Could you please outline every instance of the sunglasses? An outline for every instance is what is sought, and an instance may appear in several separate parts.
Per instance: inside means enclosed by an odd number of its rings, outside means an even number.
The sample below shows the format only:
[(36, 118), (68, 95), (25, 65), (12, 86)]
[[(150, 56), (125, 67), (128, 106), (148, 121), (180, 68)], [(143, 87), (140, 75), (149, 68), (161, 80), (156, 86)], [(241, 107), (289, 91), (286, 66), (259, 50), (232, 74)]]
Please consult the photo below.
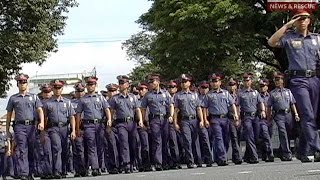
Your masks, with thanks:
[(205, 86), (199, 86), (203, 89), (207, 89), (209, 87)]
[(113, 92), (118, 91), (114, 89), (110, 89), (110, 90), (107, 91), (109, 92)]
[(168, 86), (169, 89), (176, 88), (176, 86)]
[(84, 92), (84, 90), (77, 90), (74, 92)]
[(45, 91), (41, 91), (44, 93), (51, 93), (51, 90), (43, 90)]
[(214, 79), (216, 80), (212, 80), (210, 81), (215, 83), (220, 81), (218, 80)]
[(91, 86), (95, 85), (95, 83), (88, 83), (87, 86)]
[(63, 87), (57, 86), (52, 87), (55, 89), (61, 89)]
[(267, 85), (259, 85), (261, 89), (262, 88), (266, 86)]
[(190, 81), (187, 80), (182, 80), (181, 83), (186, 83)]

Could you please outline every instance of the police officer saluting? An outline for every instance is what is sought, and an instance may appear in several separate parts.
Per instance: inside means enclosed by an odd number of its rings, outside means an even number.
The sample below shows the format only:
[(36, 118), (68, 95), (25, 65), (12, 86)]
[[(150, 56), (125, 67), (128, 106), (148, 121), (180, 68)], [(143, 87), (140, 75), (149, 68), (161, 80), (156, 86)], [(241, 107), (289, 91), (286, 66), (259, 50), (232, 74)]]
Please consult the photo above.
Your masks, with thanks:
[(68, 125), (71, 124), (71, 137), (73, 140), (76, 136), (75, 131), (75, 121), (74, 117), (75, 113), (74, 109), (72, 108), (71, 101), (61, 96), (63, 88), (64, 82), (60, 80), (54, 80), (50, 83), (53, 88), (53, 96), (45, 103), (43, 107), (45, 120), (47, 121), (48, 132), (51, 142), (52, 147), (53, 173), (54, 178), (59, 179), (67, 172), (63, 172), (64, 168), (62, 168), (66, 165), (68, 157), (68, 135), (69, 129)]
[(96, 77), (88, 77), (86, 80), (86, 84), (87, 94), (80, 98), (76, 111), (77, 113), (76, 120), (78, 123), (81, 119), (83, 113), (84, 134), (84, 138), (85, 142), (88, 152), (88, 162), (91, 166), (92, 172), (92, 176), (96, 176), (100, 175), (98, 159), (97, 150), (99, 135), (101, 128), (100, 124), (105, 122), (104, 117), (106, 117), (108, 126), (111, 126), (111, 118), (108, 101), (101, 95), (96, 94), (95, 89), (96, 91), (96, 86), (98, 78)]
[(32, 175), (34, 170), (33, 160), (34, 146), (36, 128), (35, 123), (35, 111), (37, 111), (39, 121), (38, 128), (41, 132), (44, 128), (44, 119), (43, 115), (42, 104), (39, 99), (37, 95), (27, 92), (28, 84), (28, 80), (29, 76), (25, 74), (20, 74), (15, 77), (19, 91), (19, 93), (12, 95), (9, 99), (6, 110), (7, 110), (6, 131), (10, 138), (11, 136), (9, 131), (13, 110), (15, 113), (15, 122), (14, 129), (16, 145), (16, 152), (20, 155), (17, 163), (20, 170), (18, 173), (22, 180), (33, 179)]
[[(282, 153), (281, 160), (284, 161), (292, 161), (292, 153), (290, 149), (289, 138), (288, 133), (292, 132), (293, 128), (292, 114), (290, 113), (293, 111), (295, 118), (298, 122), (300, 119), (297, 112), (295, 105), (295, 100), (290, 90), (284, 87), (284, 75), (280, 73), (276, 73), (274, 76), (274, 81), (276, 88), (270, 92), (270, 97), (268, 101), (268, 112), (272, 111), (272, 115), (274, 120), (278, 127), (279, 135), (279, 139), (281, 146)], [(304, 155), (300, 161), (309, 161), (309, 159)]]
[(224, 166), (228, 165), (227, 160), (227, 152), (229, 144), (229, 136), (230, 138), (229, 132), (230, 124), (235, 122), (230, 122), (227, 115), (230, 107), (232, 107), (232, 111), (234, 112), (234, 120), (237, 121), (239, 120), (234, 100), (230, 94), (227, 90), (221, 89), (221, 81), (223, 76), (220, 74), (212, 74), (210, 77), (210, 81), (212, 89), (206, 95), (203, 100), (204, 114), (204, 118), (207, 120), (206, 118), (209, 117), (210, 126), (212, 133), (213, 146), (215, 147), (215, 153), (214, 157), (216, 162), (218, 166)]
[[(117, 77), (119, 84), (119, 89), (120, 93), (112, 97), (109, 102), (110, 104), (112, 114), (116, 114), (115, 122), (116, 126), (115, 126), (118, 131), (119, 145), (120, 152), (120, 156), (122, 160), (122, 167), (126, 173), (130, 173), (130, 165), (133, 165), (133, 161), (135, 160), (136, 151), (136, 138), (138, 134), (137, 131), (137, 125), (134, 119), (134, 114), (136, 111), (139, 127), (143, 127), (142, 115), (140, 110), (138, 100), (136, 96), (128, 92), (130, 86), (128, 76), (121, 75)], [(133, 152), (133, 157), (132, 162), (130, 159), (130, 152)]]
[[(301, 148), (303, 148), (301, 152), (302, 162), (308, 162), (306, 156), (309, 146), (314, 154), (314, 162), (320, 162), (320, 144), (319, 133), (318, 135), (316, 120), (319, 113), (320, 86), (319, 69), (316, 67), (320, 65), (319, 59), (320, 41), (319, 34), (309, 32), (309, 27), (311, 20), (310, 13), (304, 10), (295, 11), (292, 19), (271, 36), (268, 43), (271, 47), (285, 48), (288, 58), (289, 64), (288, 71), (290, 78), (290, 89), (297, 102), (297, 108), (299, 111), (301, 118), (301, 130), (302, 136), (300, 140), (302, 144)], [(295, 27), (295, 30), (288, 30), (292, 27)]]

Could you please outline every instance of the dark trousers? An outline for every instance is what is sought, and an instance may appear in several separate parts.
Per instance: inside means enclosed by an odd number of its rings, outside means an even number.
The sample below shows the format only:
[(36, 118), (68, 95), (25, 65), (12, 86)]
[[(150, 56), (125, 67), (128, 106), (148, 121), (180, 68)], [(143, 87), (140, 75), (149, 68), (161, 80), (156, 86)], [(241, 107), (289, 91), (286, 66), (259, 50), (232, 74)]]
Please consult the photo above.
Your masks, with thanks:
[(62, 174), (66, 173), (66, 167), (68, 160), (69, 157), (67, 156), (69, 155), (68, 150), (68, 126), (63, 126), (65, 127), (52, 127), (48, 128), (48, 132), (51, 142), (52, 155), (53, 167), (53, 172), (54, 174), (59, 173), (57, 174)]
[(251, 159), (258, 160), (257, 148), (256, 147), (256, 142), (259, 135), (259, 125), (260, 125), (259, 121), (256, 117), (248, 116), (243, 116), (243, 128), (244, 138), (246, 142), (246, 148), (245, 157), (243, 158), (247, 159), (249, 158)]
[(136, 148), (137, 138), (136, 138), (138, 134), (137, 131), (137, 126), (136, 122), (132, 121), (128, 122), (125, 122), (116, 124), (116, 126), (115, 126), (117, 129), (119, 141), (119, 154), (122, 161), (121, 167), (130, 168), (130, 164), (131, 166), (133, 164), (135, 160), (135, 156), (137, 153), (135, 152)]
[(274, 116), (274, 120), (278, 128), (280, 145), (281, 145), (281, 149), (282, 155), (288, 157), (292, 155), (292, 153), (290, 149), (290, 135), (293, 129), (293, 123), (292, 114), (290, 113), (279, 113)]
[(229, 146), (229, 136), (230, 138), (229, 129), (229, 125), (230, 121), (226, 118), (211, 118), (210, 121), (210, 127), (212, 132), (212, 136), (213, 144), (215, 147), (214, 155), (215, 159), (215, 162), (223, 161), (227, 161), (227, 150)]
[(237, 128), (232, 121), (234, 120), (228, 120), (230, 121), (229, 126), (229, 130), (231, 143), (232, 151), (232, 161), (236, 161), (241, 160), (240, 149), (240, 140), (238, 135), (239, 135), (240, 130), (238, 129)]
[(18, 175), (21, 176), (25, 176), (32, 175), (34, 172), (34, 153), (35, 133), (35, 125), (27, 125), (17, 124), (14, 126), (14, 130), (16, 145), (16, 152), (15, 152), (17, 157)]
[(187, 164), (191, 164), (195, 163), (195, 157), (198, 158), (196, 159), (197, 163), (201, 162), (201, 153), (199, 141), (199, 133), (198, 135), (199, 127), (199, 121), (196, 119), (188, 120), (184, 120), (182, 119), (180, 123), (181, 124), (181, 128), (183, 139), (184, 137), (184, 150), (185, 148), (186, 158)]
[(153, 163), (157, 164), (164, 165), (168, 164), (168, 159), (167, 159), (169, 154), (168, 149), (168, 144), (169, 128), (169, 124), (168, 120), (163, 118), (157, 117), (153, 118), (149, 118), (150, 123), (151, 135), (152, 142), (151, 143), (151, 152), (153, 157), (152, 159)]
[(301, 134), (302, 138), (300, 138), (300, 152), (302, 156), (307, 155), (309, 147), (313, 152), (320, 151), (320, 142), (319, 135), (317, 131), (316, 119), (318, 115), (319, 106), (320, 90), (320, 78), (316, 77), (308, 78), (297, 77), (290, 80), (290, 88), (296, 100), (296, 104), (301, 120)]

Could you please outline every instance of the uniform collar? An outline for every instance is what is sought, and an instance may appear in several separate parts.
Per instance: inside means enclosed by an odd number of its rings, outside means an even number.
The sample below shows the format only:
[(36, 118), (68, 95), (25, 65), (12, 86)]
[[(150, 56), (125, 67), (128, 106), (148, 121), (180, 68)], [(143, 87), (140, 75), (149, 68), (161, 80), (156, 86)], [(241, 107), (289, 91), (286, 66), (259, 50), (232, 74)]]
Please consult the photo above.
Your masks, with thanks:
[(214, 89), (210, 90), (214, 93), (222, 93), (223, 92), (221, 88), (219, 88), (215, 90)]
[(253, 90), (251, 87), (249, 88), (242, 89), (246, 92), (253, 92)]
[(16, 95), (21, 97), (26, 96), (30, 96), (32, 94), (28, 92), (24, 95), (23, 95), (19, 93)]
[(191, 94), (191, 91), (190, 90), (186, 90), (185, 92), (185, 90), (181, 90), (182, 93), (185, 94)]
[(95, 93), (93, 94), (86, 94), (87, 97), (97, 97), (97, 94)]
[(125, 95), (123, 93), (119, 93), (119, 96), (123, 98), (128, 98), (129, 96), (129, 94)]
[(50, 101), (60, 102), (64, 102), (65, 101), (64, 97), (61, 97), (59, 101), (56, 97), (52, 96), (50, 99), (52, 100)]
[(155, 94), (161, 94), (162, 92), (162, 90), (160, 88), (157, 92), (157, 90), (152, 90), (152, 93)]
[(260, 93), (261, 96), (265, 97), (269, 96), (269, 93), (267, 92), (265, 93)]

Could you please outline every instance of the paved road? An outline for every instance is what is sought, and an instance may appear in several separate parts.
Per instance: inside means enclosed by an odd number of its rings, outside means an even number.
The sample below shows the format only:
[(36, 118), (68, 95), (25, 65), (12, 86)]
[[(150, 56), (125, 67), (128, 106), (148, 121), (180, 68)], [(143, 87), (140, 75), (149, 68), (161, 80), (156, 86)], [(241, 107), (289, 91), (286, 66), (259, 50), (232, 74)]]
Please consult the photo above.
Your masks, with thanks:
[[(170, 179), (185, 180), (203, 180), (207, 179), (214, 180), (221, 180), (225, 179), (230, 180), (286, 180), (303, 179), (312, 180), (310, 179), (320, 180), (320, 163), (309, 163), (303, 164), (299, 161), (295, 160), (291, 162), (282, 162), (278, 159), (273, 163), (269, 163), (261, 162), (258, 164), (254, 165), (243, 163), (245, 164), (234, 166), (236, 165), (231, 164), (228, 166), (223, 167), (219, 167), (215, 166), (210, 168), (206, 168), (186, 169), (186, 167), (181, 170), (173, 170), (157, 172), (137, 173), (128, 174), (110, 175), (106, 174), (98, 177), (90, 177), (85, 179), (100, 180), (104, 179), (113, 180), (121, 180), (125, 179), (132, 180), (166, 180)], [(84, 178), (71, 178), (75, 180), (81, 179), (83, 180)]]

